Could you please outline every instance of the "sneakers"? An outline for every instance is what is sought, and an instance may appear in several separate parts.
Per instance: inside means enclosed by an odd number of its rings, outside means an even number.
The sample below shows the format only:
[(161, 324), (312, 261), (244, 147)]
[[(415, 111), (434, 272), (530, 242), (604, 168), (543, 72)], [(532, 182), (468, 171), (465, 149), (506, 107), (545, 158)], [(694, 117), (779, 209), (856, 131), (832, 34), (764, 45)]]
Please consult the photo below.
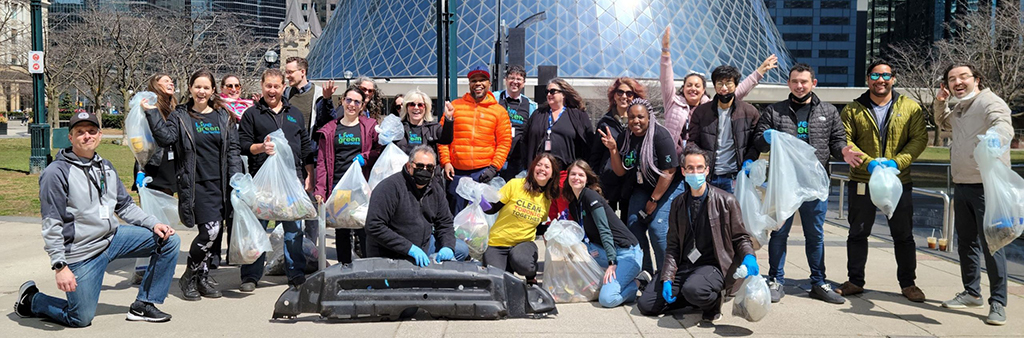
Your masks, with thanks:
[(771, 297), (771, 303), (778, 303), (785, 294), (783, 289), (783, 285), (778, 283), (774, 280), (770, 280), (767, 282)]
[(256, 283), (252, 282), (244, 282), (239, 286), (239, 291), (244, 292), (252, 292), (254, 291), (256, 287)]
[(920, 288), (915, 285), (913, 285), (902, 289), (902, 295), (906, 297), (909, 300), (913, 302), (925, 302), (926, 298), (923, 292)]
[(942, 302), (942, 307), (951, 309), (974, 308), (980, 307), (984, 305), (982, 298), (972, 296), (966, 291), (959, 293), (952, 299), (947, 301)]
[(18, 300), (15, 304), (15, 313), (22, 318), (26, 318), (35, 317), (31, 310), (31, 302), (34, 295), (39, 292), (34, 281), (29, 280), (21, 285), (19, 289), (19, 295)]
[(132, 321), (161, 322), (166, 322), (171, 319), (171, 315), (163, 312), (156, 308), (154, 304), (137, 300), (131, 304), (130, 309), (125, 320)]
[(649, 284), (652, 279), (652, 275), (648, 272), (645, 270), (641, 270), (641, 272), (636, 278), (639, 283), (638, 291), (639, 290), (645, 290), (647, 285)]
[[(853, 283), (849, 281), (847, 281), (842, 284), (834, 291), (838, 294), (847, 297), (862, 293), (864, 292), (864, 288)], [(923, 300), (923, 293), (922, 298)]]
[(834, 291), (832, 289), (830, 284), (825, 283), (817, 286), (812, 286), (810, 293), (810, 297), (816, 299), (822, 300), (829, 303), (836, 304), (845, 304), (845, 299)]
[(992, 302), (990, 305), (990, 311), (988, 316), (985, 321), (988, 325), (1004, 325), (1006, 322), (1006, 318), (1005, 309), (1003, 305), (997, 302)]

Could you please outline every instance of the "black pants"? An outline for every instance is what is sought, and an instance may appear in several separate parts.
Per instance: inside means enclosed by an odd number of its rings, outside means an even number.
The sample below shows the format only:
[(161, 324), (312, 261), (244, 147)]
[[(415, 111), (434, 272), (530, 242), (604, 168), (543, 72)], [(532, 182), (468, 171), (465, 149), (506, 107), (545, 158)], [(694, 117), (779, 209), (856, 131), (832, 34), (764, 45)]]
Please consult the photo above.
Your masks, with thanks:
[(680, 268), (674, 277), (672, 295), (678, 299), (669, 305), (662, 296), (663, 284), (659, 278), (649, 284), (637, 300), (637, 308), (644, 316), (655, 316), (673, 310), (691, 306), (697, 307), (703, 311), (720, 311), (720, 305), (718, 301), (724, 286), (724, 278), (719, 268), (709, 265), (704, 265), (692, 268)]
[[(868, 238), (871, 234), (877, 211), (876, 207), (871, 200), (870, 193), (866, 183), (851, 181), (848, 186), (849, 206), (849, 213), (848, 218), (850, 226), (849, 236), (847, 240), (848, 270), (849, 281), (858, 286), (863, 287), (865, 283), (865, 268), (868, 252)], [(915, 285), (916, 273), (916, 246), (913, 234), (913, 216), (912, 183), (903, 184), (902, 195), (892, 216), (888, 221), (890, 232), (894, 243), (895, 257), (897, 264), (897, 278), (901, 288)], [(860, 184), (864, 185), (864, 195), (858, 195), (857, 191)]]
[(354, 230), (350, 229), (335, 229), (337, 257), (340, 264), (348, 264), (352, 262), (353, 258), (352, 254), (353, 250), (353, 235), (358, 244), (359, 252), (356, 253), (361, 257), (367, 257), (366, 250), (366, 245), (367, 237), (364, 229), (358, 229)]
[(538, 249), (535, 243), (533, 241), (520, 243), (512, 247), (499, 247), (489, 246), (486, 250), (483, 256), (483, 264), (486, 266), (492, 266), (509, 272), (513, 272), (522, 275), (528, 280), (536, 278), (537, 271)]
[(212, 255), (211, 249), (214, 244), (214, 240), (220, 236), (222, 221), (213, 221), (197, 225), (198, 234), (193, 240), (189, 249), (189, 255), (187, 261), (189, 268), (195, 271), (204, 271), (208, 270), (208, 261)]
[(957, 237), (957, 250), (959, 255), (962, 280), (965, 290), (974, 297), (981, 297), (980, 282), (980, 260), (983, 253), (989, 281), (991, 295), (988, 303), (997, 302), (1005, 306), (1007, 302), (1007, 275), (1005, 253), (1002, 249), (994, 253), (990, 252), (982, 229), (985, 206), (983, 184), (956, 184), (954, 188), (954, 197), (955, 225)]

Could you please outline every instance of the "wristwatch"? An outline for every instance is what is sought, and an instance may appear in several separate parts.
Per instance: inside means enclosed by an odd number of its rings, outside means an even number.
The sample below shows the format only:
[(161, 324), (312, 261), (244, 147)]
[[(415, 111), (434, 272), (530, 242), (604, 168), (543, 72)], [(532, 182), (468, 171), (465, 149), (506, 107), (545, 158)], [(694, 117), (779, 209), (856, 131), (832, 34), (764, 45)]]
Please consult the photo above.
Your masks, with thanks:
[(57, 262), (52, 265), (52, 270), (57, 271), (62, 269), (66, 267), (67, 266), (66, 262), (60, 261), (61, 262)]
[(653, 196), (649, 198), (650, 203), (651, 202), (657, 203), (660, 201), (658, 200), (653, 198)]

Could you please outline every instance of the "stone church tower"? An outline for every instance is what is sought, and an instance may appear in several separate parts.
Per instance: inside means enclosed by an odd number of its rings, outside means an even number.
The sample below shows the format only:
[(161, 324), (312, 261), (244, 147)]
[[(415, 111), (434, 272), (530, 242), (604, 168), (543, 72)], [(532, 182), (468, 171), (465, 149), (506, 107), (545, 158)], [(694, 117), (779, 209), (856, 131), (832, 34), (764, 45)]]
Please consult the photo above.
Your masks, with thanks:
[(280, 52), (281, 67), (283, 67), (286, 60), (290, 57), (296, 56), (305, 58), (306, 57), (313, 42), (321, 35), (322, 31), (320, 22), (314, 6), (305, 11), (301, 8), (298, 0), (288, 0), (286, 8), (286, 18), (280, 25), (279, 30)]

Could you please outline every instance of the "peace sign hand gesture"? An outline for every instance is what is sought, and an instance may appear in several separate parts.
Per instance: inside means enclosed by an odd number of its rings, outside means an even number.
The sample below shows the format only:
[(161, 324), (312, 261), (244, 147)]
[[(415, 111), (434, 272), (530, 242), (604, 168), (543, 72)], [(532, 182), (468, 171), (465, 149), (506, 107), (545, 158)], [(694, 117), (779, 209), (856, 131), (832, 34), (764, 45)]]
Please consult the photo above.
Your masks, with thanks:
[(611, 151), (617, 150), (617, 144), (616, 140), (612, 136), (612, 134), (609, 127), (607, 125), (604, 130), (597, 129), (601, 136), (601, 143)]

